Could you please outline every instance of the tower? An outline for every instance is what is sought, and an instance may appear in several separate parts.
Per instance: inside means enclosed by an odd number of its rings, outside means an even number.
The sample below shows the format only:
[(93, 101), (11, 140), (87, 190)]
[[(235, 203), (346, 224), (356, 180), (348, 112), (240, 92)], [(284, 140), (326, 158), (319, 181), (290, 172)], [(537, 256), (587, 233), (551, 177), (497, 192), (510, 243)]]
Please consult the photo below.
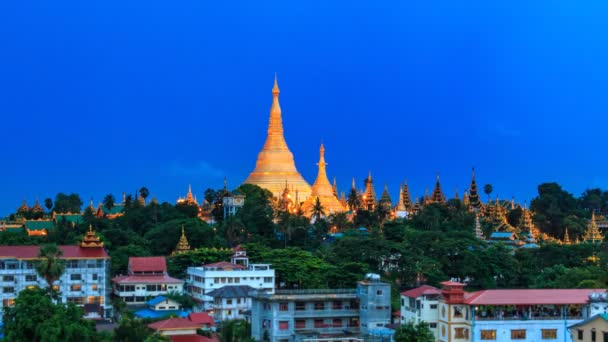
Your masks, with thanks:
[(104, 244), (102, 240), (98, 237), (93, 229), (91, 224), (90, 223), (88, 232), (84, 235), (80, 243), (80, 247), (83, 248), (100, 248), (104, 246)]
[(583, 238), (584, 243), (589, 243), (600, 244), (603, 240), (603, 236), (598, 227), (595, 221), (595, 214), (593, 210), (591, 219), (588, 224), (588, 227)]
[(270, 191), (274, 196), (278, 198), (284, 189), (285, 180), (293, 186), (295, 191), (299, 194), (299, 200), (304, 200), (310, 195), (311, 191), (310, 186), (296, 169), (294, 158), (287, 145), (284, 135), (282, 120), (282, 114), (279, 102), (279, 89), (276, 75), (274, 85), (272, 92), (273, 96), (266, 141), (262, 149), (258, 155), (255, 168), (244, 183), (257, 185)]
[(403, 202), (404, 207), (405, 205), (405, 210), (409, 212), (408, 213), (412, 211), (412, 204), (410, 196), (408, 184), (406, 179), (404, 182), (402, 195), (401, 195)]
[(309, 215), (312, 208), (318, 198), (326, 213), (327, 214), (341, 212), (345, 210), (344, 208), (338, 199), (334, 194), (334, 189), (327, 178), (326, 169), (327, 164), (324, 157), (325, 149), (323, 143), (320, 146), (320, 155), (318, 164), (318, 172), (317, 177), (311, 189), (311, 194), (307, 199), (302, 206), (305, 214)]
[(475, 171), (473, 167), (472, 172), (472, 177), (470, 187), (469, 186), (468, 200), (470, 208), (477, 210), (481, 208), (481, 204), (479, 196), (476, 182), (475, 177)]
[(431, 197), (431, 201), (434, 203), (440, 203), (442, 204), (446, 202), (446, 199), (443, 193), (441, 188), (439, 175), (437, 175), (436, 180), (436, 184)]
[(373, 185), (373, 181), (372, 176), (370, 171), (366, 180), (365, 181), (365, 191), (363, 197), (363, 205), (365, 209), (369, 210), (373, 210), (375, 209), (376, 201), (375, 191)]
[(180, 239), (179, 239), (175, 249), (170, 255), (174, 255), (189, 251), (190, 250), (190, 246), (187, 239), (185, 234), (184, 225), (182, 224), (181, 230), (181, 234)]
[(383, 192), (379, 201), (379, 205), (384, 207), (385, 209), (390, 210), (392, 206), (392, 201), (388, 190), (388, 186), (386, 183)]

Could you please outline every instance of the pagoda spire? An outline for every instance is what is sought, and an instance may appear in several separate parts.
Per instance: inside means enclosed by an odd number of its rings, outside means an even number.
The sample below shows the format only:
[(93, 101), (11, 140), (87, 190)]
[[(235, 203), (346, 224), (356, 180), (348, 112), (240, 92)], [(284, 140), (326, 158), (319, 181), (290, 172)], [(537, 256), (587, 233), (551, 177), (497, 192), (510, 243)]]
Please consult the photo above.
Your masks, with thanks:
[(181, 231), (181, 235), (177, 245), (175, 249), (172, 253), (171, 255), (174, 255), (189, 251), (190, 247), (187, 239), (185, 233), (184, 226), (182, 223)]
[(445, 197), (442, 191), (440, 183), (440, 179), (439, 174), (437, 174), (436, 179), (436, 184), (432, 194), (431, 199), (433, 203), (445, 203), (446, 201)]
[(596, 223), (595, 217), (595, 213), (596, 212), (592, 211), (592, 216), (590, 221), (589, 222), (587, 230), (583, 238), (583, 241), (587, 243), (601, 243), (603, 240), (603, 236), (598, 227)]
[(396, 211), (406, 211), (406, 210), (403, 197), (403, 186), (404, 185), (400, 184), (399, 191), (399, 196), (398, 203), (396, 207)]
[(570, 245), (571, 243), (570, 237), (569, 236), (568, 229), (566, 226), (563, 240), (563, 244), (566, 245)]
[(373, 185), (373, 181), (371, 172), (370, 170), (368, 176), (365, 182), (365, 191), (363, 196), (363, 200), (365, 208), (368, 210), (374, 210), (375, 208), (376, 202), (376, 198), (375, 191)]
[(388, 186), (386, 183), (383, 192), (379, 201), (379, 205), (383, 206), (385, 208), (390, 210), (390, 209), (392, 206), (392, 201), (389, 193)]
[(352, 180), (352, 184), (351, 189), (352, 189), (356, 190), (356, 186), (355, 177), (353, 177)]
[(327, 210), (328, 214), (331, 212), (342, 212), (344, 209), (334, 192), (335, 190), (330, 183), (327, 176), (326, 169), (327, 164), (324, 157), (325, 151), (324, 145), (321, 142), (320, 149), (320, 155), (318, 164), (318, 175), (311, 189), (311, 195), (305, 202), (303, 206), (305, 213), (309, 213), (312, 209), (317, 199), (319, 200), (323, 207)]
[(407, 179), (404, 180), (403, 189), (403, 193), (401, 197), (402, 197), (403, 203), (407, 211), (411, 211), (412, 207), (412, 202), (410, 196), (409, 188), (408, 186)]
[(472, 170), (472, 174), (471, 183), (469, 189), (469, 193), (468, 198), (470, 207), (476, 210), (480, 209), (481, 207), (481, 202), (479, 196), (476, 182), (475, 177), (475, 170), (473, 166)]
[(335, 196), (338, 197), (338, 190), (336, 178), (334, 175), (333, 182), (333, 191)]

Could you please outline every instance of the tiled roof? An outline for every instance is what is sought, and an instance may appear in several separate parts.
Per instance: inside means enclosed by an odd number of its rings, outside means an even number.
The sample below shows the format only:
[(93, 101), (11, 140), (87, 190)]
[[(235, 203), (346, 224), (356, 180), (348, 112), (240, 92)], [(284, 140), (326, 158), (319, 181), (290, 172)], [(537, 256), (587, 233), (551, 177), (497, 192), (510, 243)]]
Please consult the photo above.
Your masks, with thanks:
[(147, 305), (152, 306), (156, 305), (166, 300), (167, 300), (167, 298), (163, 296), (158, 296), (150, 300), (146, 303)]
[(235, 286), (231, 285), (227, 285), (209, 292), (208, 291), (207, 295), (214, 298), (240, 298), (249, 297), (249, 292), (256, 290), (250, 286), (244, 285), (237, 285)]
[(53, 229), (54, 225), (53, 221), (49, 220), (26, 220), (25, 223), (25, 228), (29, 229), (30, 230), (34, 230)]
[(102, 208), (103, 213), (107, 215), (113, 215), (121, 213), (124, 211), (124, 204), (114, 204), (114, 206), (110, 209), (109, 209), (104, 206)]
[(605, 292), (605, 290), (591, 289), (511, 289), (509, 290), (486, 290), (470, 293), (465, 300), (466, 304), (475, 305), (546, 305), (553, 304), (557, 305), (578, 304), (584, 304), (588, 302), (588, 295), (592, 292)]
[(423, 285), (421, 286), (401, 293), (401, 295), (412, 298), (417, 298), (423, 295), (441, 294), (440, 290), (432, 286), (427, 285)]
[(246, 267), (242, 265), (232, 263), (228, 262), (216, 262), (218, 263), (207, 264), (202, 266), (202, 267), (207, 268), (216, 268), (225, 270), (228, 269), (246, 269)]
[(191, 313), (188, 315), (188, 319), (195, 323), (200, 324), (214, 326), (215, 324), (213, 318), (206, 312), (201, 312), (197, 313)]
[[(109, 257), (104, 248), (82, 248), (76, 245), (62, 245), (58, 248), (63, 252), (62, 259), (107, 259)], [(40, 246), (0, 246), (0, 258), (34, 259), (37, 258)]]
[(128, 275), (126, 276), (119, 276), (112, 279), (112, 281), (118, 283), (123, 284), (154, 283), (161, 283), (176, 284), (180, 284), (184, 282), (179, 279), (173, 278), (166, 275)]
[(58, 223), (65, 219), (67, 223), (68, 222), (72, 222), (78, 224), (83, 222), (83, 218), (82, 214), (55, 214), (55, 219)]
[(166, 261), (165, 257), (162, 256), (158, 257), (129, 257), (129, 272), (166, 272), (167, 268), (166, 265)]
[(151, 329), (156, 330), (182, 330), (197, 329), (201, 327), (199, 325), (187, 319), (183, 318), (171, 318), (166, 320), (156, 322), (148, 325)]

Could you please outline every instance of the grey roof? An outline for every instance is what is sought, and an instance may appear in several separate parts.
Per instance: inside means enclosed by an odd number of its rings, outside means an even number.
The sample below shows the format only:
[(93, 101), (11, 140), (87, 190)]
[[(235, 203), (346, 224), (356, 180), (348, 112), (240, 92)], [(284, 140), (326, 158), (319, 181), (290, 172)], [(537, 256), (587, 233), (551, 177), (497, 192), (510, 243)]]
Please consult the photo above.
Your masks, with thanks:
[(240, 298), (249, 297), (251, 292), (256, 290), (250, 286), (244, 285), (236, 285), (234, 286), (224, 286), (220, 288), (207, 293), (208, 296), (216, 298)]

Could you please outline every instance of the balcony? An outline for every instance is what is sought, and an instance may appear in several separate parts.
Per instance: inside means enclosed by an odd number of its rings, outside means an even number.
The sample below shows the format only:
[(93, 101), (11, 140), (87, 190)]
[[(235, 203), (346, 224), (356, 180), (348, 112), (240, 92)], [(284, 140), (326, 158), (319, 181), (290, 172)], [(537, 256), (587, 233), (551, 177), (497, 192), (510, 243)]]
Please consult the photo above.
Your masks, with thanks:
[(360, 332), (359, 327), (328, 327), (316, 328), (297, 328), (293, 330), (299, 334), (315, 334), (313, 333), (320, 334), (357, 334)]
[(306, 310), (299, 310), (293, 311), (294, 318), (295, 317), (301, 318), (305, 317), (314, 318), (319, 317), (317, 318), (332, 317), (357, 317), (359, 314), (359, 310), (353, 309), (344, 309), (338, 310), (326, 309), (320, 310), (308, 309)]

